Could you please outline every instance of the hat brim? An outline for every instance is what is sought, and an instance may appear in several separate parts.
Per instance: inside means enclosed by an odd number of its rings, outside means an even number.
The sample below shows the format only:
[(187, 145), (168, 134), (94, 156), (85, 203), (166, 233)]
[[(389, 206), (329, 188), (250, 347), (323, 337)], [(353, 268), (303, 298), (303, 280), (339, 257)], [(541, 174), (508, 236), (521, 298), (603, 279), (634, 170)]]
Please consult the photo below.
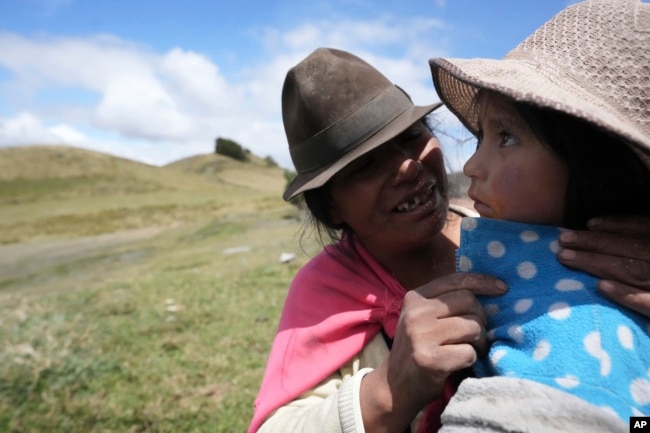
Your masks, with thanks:
[(650, 140), (647, 135), (609, 104), (588, 91), (590, 87), (588, 83), (576, 82), (566, 75), (554, 76), (550, 68), (545, 68), (543, 74), (533, 65), (518, 59), (451, 59), (435, 58), (429, 60), (434, 85), (440, 98), (472, 133), (476, 134), (478, 130), (478, 117), (475, 109), (474, 98), (479, 89), (488, 89), (510, 97), (518, 101), (531, 103), (537, 106), (557, 110), (591, 122), (636, 144), (636, 152), (647, 158), (650, 148)]
[(283, 199), (287, 201), (304, 191), (317, 188), (323, 185), (342, 169), (356, 159), (385, 143), (398, 135), (412, 125), (424, 117), (443, 105), (442, 102), (425, 106), (417, 106), (413, 105), (403, 112), (383, 128), (353, 149), (348, 152), (341, 157), (325, 167), (311, 172), (301, 173), (290, 183), (283, 195)]

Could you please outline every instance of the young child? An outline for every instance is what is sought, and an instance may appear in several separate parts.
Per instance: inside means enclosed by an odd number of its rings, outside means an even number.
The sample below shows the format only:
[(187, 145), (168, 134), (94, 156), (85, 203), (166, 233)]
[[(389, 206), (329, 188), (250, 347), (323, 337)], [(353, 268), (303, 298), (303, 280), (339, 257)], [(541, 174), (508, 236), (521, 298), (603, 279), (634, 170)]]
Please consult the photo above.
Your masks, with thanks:
[[(464, 172), (472, 180), (469, 194), (482, 218), (465, 218), (462, 223), (461, 246), (457, 253), (459, 271), (486, 273), (500, 278), (509, 284), (510, 290), (505, 296), (482, 300), (489, 316), (488, 330), (493, 341), (488, 358), (474, 365), (477, 376), (507, 376), (534, 380), (566, 391), (613, 412), (622, 419), (650, 413), (650, 342), (647, 319), (608, 300), (596, 293), (597, 278), (564, 267), (556, 259), (559, 226), (576, 228), (583, 227), (588, 219), (601, 214), (624, 213), (648, 215), (648, 201), (643, 197), (650, 197), (650, 173), (623, 141), (606, 135), (598, 140), (592, 136), (603, 133), (591, 125), (560, 113), (519, 103), (485, 89), (478, 93), (479, 127), (477, 150), (464, 166)], [(581, 147), (585, 148), (585, 153), (567, 152)], [(606, 156), (612, 162), (601, 165)]]
[[(596, 278), (564, 267), (556, 260), (558, 227), (582, 229), (590, 218), (601, 215), (622, 214), (650, 215), (650, 80), (647, 47), (650, 42), (650, 5), (634, 0), (590, 0), (565, 9), (501, 60), (431, 59), (433, 80), (440, 97), (478, 139), (477, 150), (463, 168), (471, 183), (469, 194), (482, 218), (464, 220), (458, 259), (458, 270), (491, 274), (505, 281), (511, 290), (504, 296), (484, 301), (489, 318), (488, 328), (493, 342), (488, 357), (475, 365), (477, 377), (494, 376), (522, 379), (512, 383), (526, 387), (528, 380), (562, 390), (613, 414), (625, 423), (604, 428), (622, 430), (631, 416), (650, 416), (650, 325), (646, 318), (605, 299), (596, 292)], [(459, 389), (458, 405), (451, 404), (445, 414), (450, 424), (498, 425), (497, 431), (515, 430), (498, 410), (471, 411), (477, 407), (476, 399), (468, 407), (467, 402), (490, 389), (471, 382), (475, 390)], [(548, 395), (556, 396), (556, 414), (547, 414), (541, 428), (549, 428), (554, 422), (566, 428), (571, 418), (589, 413), (600, 428), (606, 423), (597, 412), (552, 392), (541, 398), (539, 414), (550, 407)], [(527, 408), (510, 416), (532, 419), (535, 408)], [(519, 390), (507, 396), (528, 397)], [(494, 382), (508, 387), (509, 381)], [(532, 385), (530, 395), (539, 389)]]

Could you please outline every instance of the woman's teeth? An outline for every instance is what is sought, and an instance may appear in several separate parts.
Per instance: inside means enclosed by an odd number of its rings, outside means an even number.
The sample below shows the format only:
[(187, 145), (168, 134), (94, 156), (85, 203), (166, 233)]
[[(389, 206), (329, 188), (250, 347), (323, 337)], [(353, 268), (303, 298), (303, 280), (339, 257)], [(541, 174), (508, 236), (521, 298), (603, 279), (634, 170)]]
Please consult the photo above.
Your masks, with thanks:
[(432, 186), (425, 191), (417, 196), (406, 202), (401, 204), (396, 207), (396, 211), (400, 213), (407, 212), (416, 208), (422, 203), (426, 201), (432, 194), (433, 190)]

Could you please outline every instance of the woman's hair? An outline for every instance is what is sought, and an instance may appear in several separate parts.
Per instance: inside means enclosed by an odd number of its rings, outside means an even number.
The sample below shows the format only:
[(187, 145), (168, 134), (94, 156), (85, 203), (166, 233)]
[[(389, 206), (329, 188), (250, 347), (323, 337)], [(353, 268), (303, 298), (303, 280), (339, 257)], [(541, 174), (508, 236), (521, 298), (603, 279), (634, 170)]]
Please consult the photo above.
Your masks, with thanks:
[(303, 191), (304, 201), (309, 213), (309, 218), (308, 225), (312, 227), (316, 233), (321, 244), (326, 243), (323, 241), (334, 242), (339, 241), (344, 234), (352, 234), (350, 228), (345, 224), (338, 224), (334, 222), (330, 211), (331, 207), (330, 182), (328, 182), (322, 186), (314, 189)]
[[(339, 242), (343, 237), (354, 238), (354, 234), (351, 228), (344, 223), (340, 224), (333, 222), (331, 212), (332, 200), (330, 192), (331, 180), (319, 188), (307, 190), (303, 192), (304, 201), (309, 214), (308, 217), (307, 226), (303, 228), (303, 232), (301, 237), (305, 235), (305, 229), (309, 226), (313, 229), (321, 244)], [(419, 120), (433, 133), (435, 123), (430, 116), (426, 116)]]
[(567, 165), (569, 174), (565, 202), (564, 226), (577, 229), (584, 228), (588, 220), (593, 217), (618, 214), (633, 215), (650, 215), (650, 170), (634, 152), (630, 142), (587, 121), (556, 110), (544, 108), (506, 98), (540, 141), (562, 159)]

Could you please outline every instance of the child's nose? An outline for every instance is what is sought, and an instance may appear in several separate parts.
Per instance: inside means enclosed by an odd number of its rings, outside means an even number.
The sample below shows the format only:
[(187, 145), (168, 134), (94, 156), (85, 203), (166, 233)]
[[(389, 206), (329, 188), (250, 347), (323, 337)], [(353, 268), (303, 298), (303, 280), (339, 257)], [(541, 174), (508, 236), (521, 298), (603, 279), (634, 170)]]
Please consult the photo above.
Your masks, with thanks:
[(480, 161), (478, 148), (473, 155), (467, 160), (463, 167), (463, 172), (467, 177), (472, 178), (476, 178), (480, 177), (483, 170), (482, 165)]

